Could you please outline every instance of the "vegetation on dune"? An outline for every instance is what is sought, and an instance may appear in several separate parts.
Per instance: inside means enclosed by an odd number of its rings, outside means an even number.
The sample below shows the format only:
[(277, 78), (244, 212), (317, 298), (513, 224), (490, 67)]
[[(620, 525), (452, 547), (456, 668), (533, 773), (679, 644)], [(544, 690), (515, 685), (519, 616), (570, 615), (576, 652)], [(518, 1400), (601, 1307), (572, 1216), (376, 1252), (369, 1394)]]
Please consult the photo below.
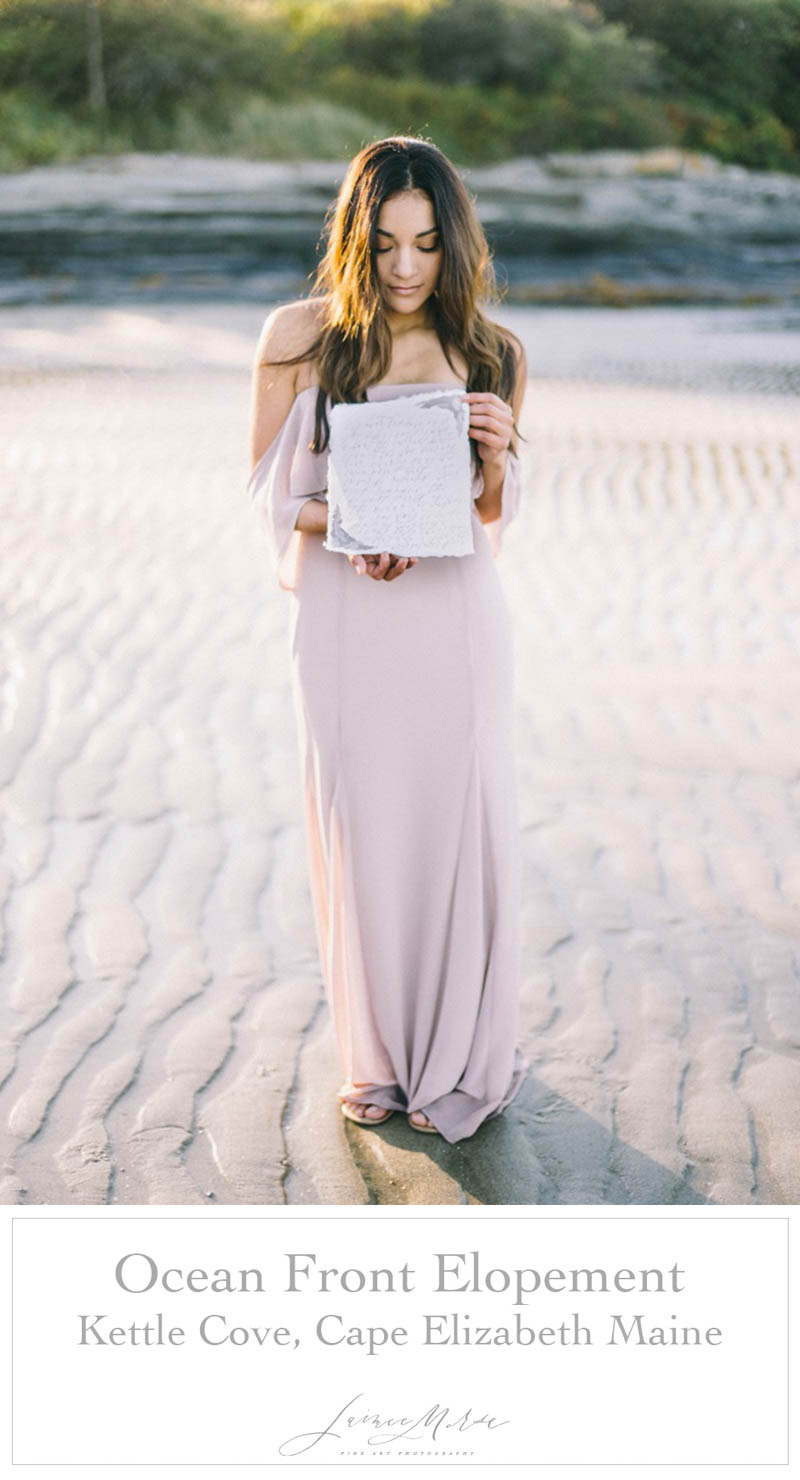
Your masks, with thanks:
[(759, 168), (800, 171), (800, 0), (545, 0), (179, 0), (0, 0), (0, 170), (103, 152), (171, 149), (262, 158), (340, 158), (387, 132), (415, 132), (432, 138), (464, 165), (559, 149), (638, 148), (668, 143)]

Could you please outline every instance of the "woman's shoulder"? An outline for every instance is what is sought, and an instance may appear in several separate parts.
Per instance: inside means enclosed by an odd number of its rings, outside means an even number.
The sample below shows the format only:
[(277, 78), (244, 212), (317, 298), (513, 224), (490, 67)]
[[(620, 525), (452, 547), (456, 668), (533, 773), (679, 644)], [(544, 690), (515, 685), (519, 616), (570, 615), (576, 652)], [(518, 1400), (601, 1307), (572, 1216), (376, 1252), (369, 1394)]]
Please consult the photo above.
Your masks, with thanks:
[(253, 466), (261, 459), (268, 448), (278, 445), (278, 435), (288, 428), (290, 415), (293, 429), (303, 422), (304, 412), (298, 402), (299, 393), (316, 380), (313, 346), (323, 323), (323, 305), (320, 299), (309, 299), (278, 306), (269, 313), (261, 331), (256, 356), (251, 426), (251, 447)]
[(521, 340), (508, 326), (489, 319), (490, 326), (498, 335), (501, 343), (504, 347), (506, 362), (504, 378), (508, 388), (507, 395), (514, 409), (515, 419), (520, 414), (527, 386), (528, 372), (525, 349)]
[(327, 296), (297, 300), (277, 306), (268, 313), (261, 330), (257, 351), (258, 365), (274, 364), (289, 360), (297, 362), (287, 366), (296, 389), (301, 389), (307, 380), (310, 361), (303, 358), (313, 347), (323, 325), (327, 309)]
[(318, 333), (329, 307), (329, 296), (325, 295), (299, 299), (279, 305), (272, 309), (265, 320), (265, 326), (270, 325), (274, 330), (286, 339), (307, 337), (309, 333)]
[(488, 324), (498, 335), (507, 348), (512, 350), (517, 368), (524, 367), (525, 363), (525, 353), (523, 343), (515, 333), (508, 326), (491, 319), (487, 319)]

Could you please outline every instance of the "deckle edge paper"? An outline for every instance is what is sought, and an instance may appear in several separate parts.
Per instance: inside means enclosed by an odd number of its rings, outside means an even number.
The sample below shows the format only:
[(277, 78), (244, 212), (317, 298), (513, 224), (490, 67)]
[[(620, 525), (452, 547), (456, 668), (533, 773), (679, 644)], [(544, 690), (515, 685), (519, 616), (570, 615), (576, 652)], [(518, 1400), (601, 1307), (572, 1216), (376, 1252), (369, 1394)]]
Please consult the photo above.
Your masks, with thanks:
[(422, 557), (473, 554), (471, 458), (468, 434), (469, 406), (459, 388), (362, 403), (338, 403), (330, 413), (330, 450), (328, 476), (328, 516), (325, 549), (350, 553), (390, 553)]

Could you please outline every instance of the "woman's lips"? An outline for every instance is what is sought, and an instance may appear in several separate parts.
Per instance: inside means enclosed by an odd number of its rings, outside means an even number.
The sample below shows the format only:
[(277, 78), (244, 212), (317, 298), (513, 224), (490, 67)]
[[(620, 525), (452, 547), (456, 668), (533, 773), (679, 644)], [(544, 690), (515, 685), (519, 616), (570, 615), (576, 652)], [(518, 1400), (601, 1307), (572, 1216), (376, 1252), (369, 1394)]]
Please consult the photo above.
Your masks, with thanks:
[(406, 286), (401, 287), (391, 285), (391, 291), (402, 294), (408, 294), (419, 290), (420, 285), (410, 286), (412, 287)]

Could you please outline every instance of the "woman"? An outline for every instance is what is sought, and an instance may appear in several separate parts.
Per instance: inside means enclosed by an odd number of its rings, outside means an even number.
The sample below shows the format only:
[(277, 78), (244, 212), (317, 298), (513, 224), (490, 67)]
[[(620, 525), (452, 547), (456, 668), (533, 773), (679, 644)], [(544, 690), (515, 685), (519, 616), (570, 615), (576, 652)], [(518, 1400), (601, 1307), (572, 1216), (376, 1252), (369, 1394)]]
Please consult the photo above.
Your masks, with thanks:
[[(526, 382), (525, 356), (517, 339), (482, 315), (477, 300), (495, 289), (489, 251), (470, 199), (454, 167), (433, 144), (404, 135), (369, 144), (353, 159), (338, 195), (312, 297), (274, 310), (264, 324), (254, 370), (251, 495), (272, 546), (281, 585), (293, 595), (290, 628), (293, 686), (303, 774), (312, 899), (322, 970), (345, 1078), (339, 1097), (343, 1115), (370, 1127), (403, 1110), (414, 1128), (457, 1142), (505, 1108), (521, 1085), (526, 1065), (516, 1045), (519, 944), (518, 826), (512, 732), (512, 635), (494, 560), (501, 532), (518, 507), (521, 482), (514, 438)], [(340, 401), (376, 400), (442, 386), (462, 386), (471, 411), (474, 555), (416, 560), (414, 556), (346, 554), (325, 550), (328, 408)]]

